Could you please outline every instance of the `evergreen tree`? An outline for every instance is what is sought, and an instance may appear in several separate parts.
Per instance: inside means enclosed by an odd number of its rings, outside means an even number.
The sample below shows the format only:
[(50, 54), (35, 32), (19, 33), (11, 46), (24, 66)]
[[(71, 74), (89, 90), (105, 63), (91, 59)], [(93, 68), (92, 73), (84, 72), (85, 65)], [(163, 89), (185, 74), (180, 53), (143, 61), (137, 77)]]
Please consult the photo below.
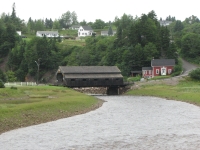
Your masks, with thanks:
[(7, 81), (6, 76), (2, 70), (0, 68), (0, 80), (4, 82), (6, 82)]
[(111, 36), (113, 35), (113, 31), (111, 25), (111, 23), (108, 24), (110, 24), (109, 27), (108, 31), (108, 35)]

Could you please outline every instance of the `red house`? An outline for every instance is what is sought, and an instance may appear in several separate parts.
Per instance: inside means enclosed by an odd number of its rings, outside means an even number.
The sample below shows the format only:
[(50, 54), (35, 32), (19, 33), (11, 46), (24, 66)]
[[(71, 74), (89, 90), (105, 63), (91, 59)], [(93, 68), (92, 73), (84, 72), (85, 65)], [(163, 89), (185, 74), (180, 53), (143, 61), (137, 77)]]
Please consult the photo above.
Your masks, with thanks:
[(149, 78), (149, 77), (151, 78), (155, 76), (166, 75), (170, 75), (172, 72), (174, 68), (175, 64), (175, 59), (153, 59), (151, 62), (151, 67), (142, 67), (142, 74), (144, 78)]

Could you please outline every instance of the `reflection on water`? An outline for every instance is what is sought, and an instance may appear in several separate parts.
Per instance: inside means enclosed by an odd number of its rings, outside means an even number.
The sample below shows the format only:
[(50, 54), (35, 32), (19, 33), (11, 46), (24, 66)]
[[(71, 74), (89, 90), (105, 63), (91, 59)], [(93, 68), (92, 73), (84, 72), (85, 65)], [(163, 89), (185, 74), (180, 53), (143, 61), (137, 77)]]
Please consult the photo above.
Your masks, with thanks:
[(154, 150), (171, 149), (176, 149), (195, 150), (200, 148), (200, 108), (191, 104), (151, 97), (129, 96), (96, 96), (99, 98), (106, 100), (102, 107), (94, 111), (85, 114), (72, 117), (34, 126), (11, 131), (0, 135), (0, 147), (6, 150), (64, 150), (69, 149), (82, 150), (95, 149), (93, 150), (101, 149), (105, 150), (118, 149), (126, 149), (130, 150), (137, 149), (150, 149)]

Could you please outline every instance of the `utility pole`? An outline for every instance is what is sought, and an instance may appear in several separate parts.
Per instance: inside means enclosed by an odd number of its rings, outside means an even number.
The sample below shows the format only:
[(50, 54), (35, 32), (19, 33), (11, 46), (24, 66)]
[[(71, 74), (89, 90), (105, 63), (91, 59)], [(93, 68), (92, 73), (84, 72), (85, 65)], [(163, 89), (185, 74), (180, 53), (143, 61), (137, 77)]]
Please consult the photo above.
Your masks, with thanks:
[(40, 57), (37, 62), (36, 60), (35, 63), (36, 63), (38, 68), (37, 71), (37, 86), (39, 83), (39, 73), (40, 61)]

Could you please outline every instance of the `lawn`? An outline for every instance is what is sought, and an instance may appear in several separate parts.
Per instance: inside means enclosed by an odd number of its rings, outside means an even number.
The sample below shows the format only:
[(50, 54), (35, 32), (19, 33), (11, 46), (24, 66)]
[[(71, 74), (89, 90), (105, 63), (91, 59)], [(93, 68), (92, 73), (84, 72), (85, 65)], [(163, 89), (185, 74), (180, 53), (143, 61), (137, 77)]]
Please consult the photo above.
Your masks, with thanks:
[(83, 113), (93, 109), (97, 108), (102, 102), (95, 98), (75, 91), (71, 89), (63, 87), (51, 86), (35, 86), (27, 87), (17, 87), (17, 89), (5, 88), (0, 88), (0, 134), (4, 132), (9, 130), (18, 128), (32, 125), (42, 123), (67, 117), (74, 115)]
[(64, 39), (63, 42), (60, 43), (60, 45), (65, 46), (85, 46), (85, 40), (84, 39), (80, 40), (76, 40)]
[(169, 99), (182, 101), (194, 104), (200, 106), (200, 82), (194, 81), (190, 81), (186, 79), (186, 80), (179, 81), (179, 84), (177, 85), (158, 84), (141, 85), (140, 87), (130, 91), (125, 94), (130, 95), (134, 95), (151, 96), (161, 97), (164, 98)]

